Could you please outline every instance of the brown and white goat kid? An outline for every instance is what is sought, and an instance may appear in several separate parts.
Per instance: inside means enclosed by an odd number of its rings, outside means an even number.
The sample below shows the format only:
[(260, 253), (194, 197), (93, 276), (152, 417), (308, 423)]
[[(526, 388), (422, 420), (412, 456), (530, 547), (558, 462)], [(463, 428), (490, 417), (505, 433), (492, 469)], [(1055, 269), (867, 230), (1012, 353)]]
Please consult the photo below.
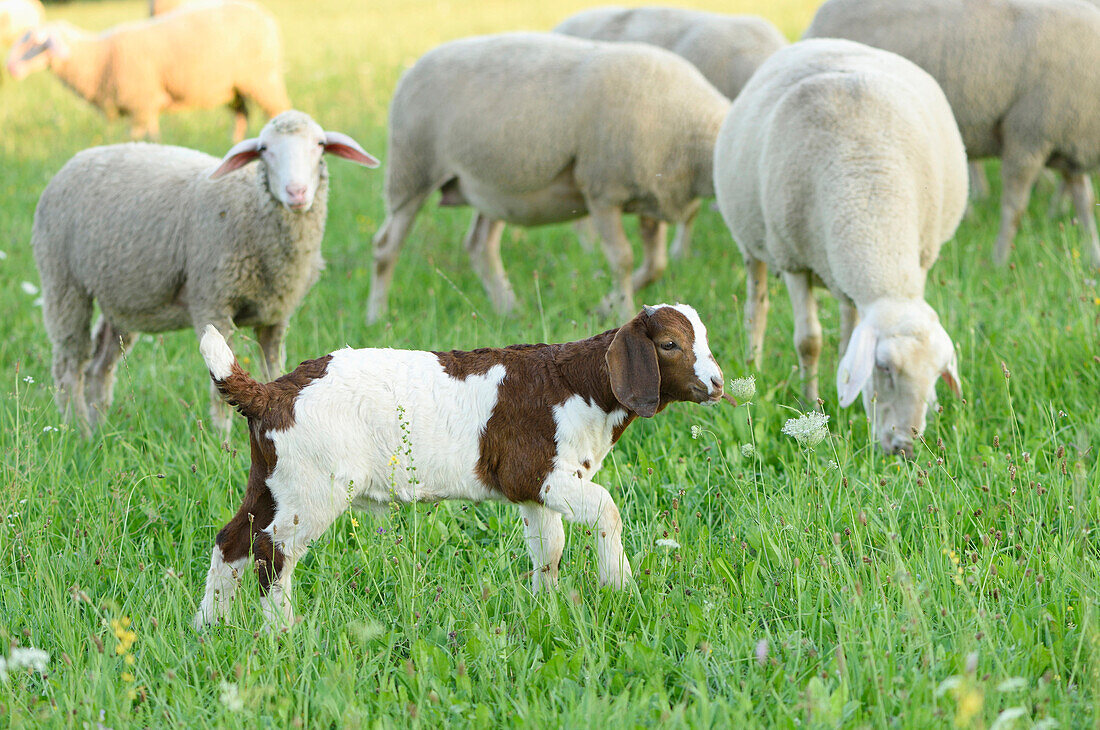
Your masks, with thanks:
[(207, 327), (199, 346), (218, 391), (249, 420), (252, 463), (246, 493), (239, 511), (217, 535), (204, 595), (194, 622), (197, 627), (221, 618), (227, 611), (249, 554), (254, 555), (268, 624), (290, 623), (294, 613), (290, 602), (292, 571), (307, 549), (345, 510), (388, 503), (452, 499), (513, 501), (519, 507), (533, 564), (533, 591), (555, 587), (564, 543), (563, 518), (595, 527), (599, 583), (622, 589), (631, 579), (631, 567), (623, 551), (620, 513), (608, 491), (592, 479), (609, 450), (636, 416), (651, 417), (674, 401), (712, 404), (723, 398), (723, 375), (710, 351), (705, 328), (693, 307), (681, 304), (646, 307), (625, 325), (582, 341), (445, 352), (347, 348), (301, 364), (294, 372), (263, 385), (242, 370), (216, 327)]

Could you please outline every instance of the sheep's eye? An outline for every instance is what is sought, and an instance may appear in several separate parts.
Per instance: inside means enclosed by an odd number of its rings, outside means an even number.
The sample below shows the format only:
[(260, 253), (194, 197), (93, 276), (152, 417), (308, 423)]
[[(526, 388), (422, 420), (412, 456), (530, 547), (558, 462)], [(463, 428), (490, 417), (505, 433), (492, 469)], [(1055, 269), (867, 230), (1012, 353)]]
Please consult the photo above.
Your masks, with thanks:
[(258, 148), (258, 152), (262, 154), (263, 153), (267, 151), (267, 145), (265, 144), (261, 144)]
[(323, 140), (318, 142), (318, 146), (323, 148), (324, 146), (325, 148), (325, 143)]
[(676, 343), (673, 341), (667, 341), (663, 343), (662, 342), (661, 347), (663, 350), (670, 351), (676, 348)]

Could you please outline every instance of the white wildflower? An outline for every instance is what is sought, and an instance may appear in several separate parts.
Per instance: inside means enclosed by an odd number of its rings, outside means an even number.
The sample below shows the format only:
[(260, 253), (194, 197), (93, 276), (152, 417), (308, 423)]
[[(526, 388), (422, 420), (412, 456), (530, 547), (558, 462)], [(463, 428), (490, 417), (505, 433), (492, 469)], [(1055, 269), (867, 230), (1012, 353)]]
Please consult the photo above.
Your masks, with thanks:
[(5, 251), (0, 250), (0, 260), (4, 260), (8, 257)]
[(749, 376), (749, 377), (734, 379), (730, 381), (729, 395), (740, 403), (748, 402), (754, 396), (756, 389), (755, 380), (755, 376)]
[(979, 659), (979, 654), (976, 650), (967, 655), (965, 663), (965, 671), (969, 674), (974, 674), (977, 668)]
[(238, 686), (234, 683), (230, 683), (223, 681), (220, 684), (220, 700), (231, 712), (238, 712), (243, 709), (244, 705), (243, 699), (240, 696)]
[(50, 425), (48, 425), (43, 428), (43, 432), (54, 432), (59, 430), (55, 427)]
[(8, 679), (8, 676), (6, 660), (3, 656), (0, 656), (0, 683), (6, 683)]
[(44, 303), (44, 299), (41, 295), (32, 302), (33, 307), (42, 307)]
[(39, 290), (37, 286), (31, 282), (27, 281), (23, 281), (21, 284), (22, 291), (29, 296), (33, 296), (37, 294)]
[(835, 470), (839, 469), (839, 467), (838, 463), (834, 460), (830, 460), (827, 464), (827, 468), (831, 470)]
[(757, 643), (755, 649), (755, 655), (757, 662), (760, 666), (764, 666), (767, 660), (769, 648), (768, 640), (764, 638)]
[(701, 428), (697, 425), (691, 425), (691, 439), (697, 439), (701, 432)]
[(789, 419), (785, 424), (781, 433), (794, 437), (801, 446), (812, 448), (822, 441), (828, 433), (828, 426), (829, 416), (816, 411), (812, 411), (800, 417)]
[(1001, 712), (990, 727), (990, 730), (999, 730), (1013, 725), (1017, 719), (1027, 716), (1028, 712), (1027, 708), (1022, 706), (1013, 707), (1007, 708)]
[(25, 377), (24, 376), (23, 381), (29, 384), (33, 384), (35, 382), (33, 377), (29, 375)]
[(1009, 692), (1022, 690), (1027, 688), (1028, 682), (1024, 677), (1013, 677), (1005, 680), (998, 684), (996, 688), (998, 692)]
[(749, 459), (754, 457), (756, 453), (756, 449), (752, 443), (745, 443), (741, 445), (741, 453), (744, 458)]
[(676, 540), (667, 538), (657, 539), (656, 544), (657, 546), (666, 548), (671, 549), (679, 549), (681, 546)]
[(14, 671), (25, 668), (29, 668), (40, 674), (44, 673), (49, 660), (49, 654), (45, 651), (32, 647), (13, 647), (7, 661), (7, 667), (8, 671)]

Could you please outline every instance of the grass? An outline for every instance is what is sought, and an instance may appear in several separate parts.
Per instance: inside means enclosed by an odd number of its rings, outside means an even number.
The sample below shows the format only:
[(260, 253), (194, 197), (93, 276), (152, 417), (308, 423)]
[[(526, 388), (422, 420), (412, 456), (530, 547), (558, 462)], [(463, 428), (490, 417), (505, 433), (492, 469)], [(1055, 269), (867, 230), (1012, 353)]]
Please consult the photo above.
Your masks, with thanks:
[[(535, 597), (528, 591), (526, 552), (515, 511), (504, 505), (447, 503), (344, 516), (313, 548), (296, 573), (295, 607), (303, 620), (288, 634), (261, 634), (255, 579), (248, 579), (229, 626), (199, 634), (190, 628), (215, 533), (239, 505), (248, 465), (245, 430), (237, 424), (228, 444), (205, 428), (207, 378), (190, 332), (145, 336), (120, 368), (115, 404), (105, 425), (87, 441), (61, 423), (52, 403), (48, 343), (28, 284), (38, 284), (28, 241), (35, 201), (50, 176), (79, 148), (127, 139), (126, 122), (108, 123), (46, 73), (0, 89), (0, 364), (0, 647), (36, 646), (52, 655), (45, 677), (21, 670), (0, 683), (0, 727), (236, 726), (319, 727), (476, 725), (537, 726), (990, 726), (1019, 713), (1018, 726), (1090, 727), (1100, 723), (1097, 541), (1100, 423), (1100, 290), (1082, 261), (1076, 225), (1044, 216), (1050, 185), (1039, 186), (1009, 269), (990, 266), (997, 204), (978, 204), (933, 269), (927, 296), (959, 346), (966, 401), (944, 394), (913, 463), (876, 452), (859, 406), (841, 411), (826, 397), (832, 437), (809, 452), (779, 431), (801, 405), (789, 305), (778, 280), (757, 395), (749, 407), (705, 410), (684, 404), (630, 428), (599, 476), (621, 506), (637, 586), (624, 594), (597, 588), (592, 538), (570, 527), (559, 594)], [(371, 236), (382, 220), (381, 174), (336, 161), (325, 248), (328, 267), (292, 322), (288, 351), (295, 362), (345, 345), (443, 349), (584, 337), (612, 324), (588, 313), (609, 285), (601, 255), (582, 251), (568, 226), (506, 231), (505, 259), (524, 310), (514, 318), (495, 317), (459, 245), (470, 212), (426, 207), (398, 265), (388, 322), (364, 325)], [(579, 2), (373, 0), (369, 3), (271, 1), (286, 35), (290, 91), (296, 105), (385, 157), (384, 111), (400, 68), (447, 37), (518, 27), (545, 28), (581, 6)], [(701, 311), (728, 377), (744, 376), (741, 259), (716, 213), (705, 209), (697, 224), (695, 257), (675, 264), (644, 300), (691, 302)], [(214, 110), (164, 116), (163, 139), (221, 155), (228, 148), (229, 114)], [(48, 13), (94, 29), (139, 16), (145, 4), (133, 0), (52, 6)], [(792, 37), (810, 21), (814, 2), (742, 0), (703, 6), (769, 15)], [(837, 309), (822, 294), (825, 383), (836, 365)], [(681, 548), (656, 546), (666, 536)]]

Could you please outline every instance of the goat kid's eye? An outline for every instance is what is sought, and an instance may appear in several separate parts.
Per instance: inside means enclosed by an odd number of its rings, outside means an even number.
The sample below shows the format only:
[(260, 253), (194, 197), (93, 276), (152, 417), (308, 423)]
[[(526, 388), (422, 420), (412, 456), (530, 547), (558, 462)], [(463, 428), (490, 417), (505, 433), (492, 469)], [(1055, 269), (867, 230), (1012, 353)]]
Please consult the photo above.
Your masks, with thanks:
[(670, 351), (676, 348), (675, 342), (671, 341), (665, 341), (661, 346), (663, 350)]

